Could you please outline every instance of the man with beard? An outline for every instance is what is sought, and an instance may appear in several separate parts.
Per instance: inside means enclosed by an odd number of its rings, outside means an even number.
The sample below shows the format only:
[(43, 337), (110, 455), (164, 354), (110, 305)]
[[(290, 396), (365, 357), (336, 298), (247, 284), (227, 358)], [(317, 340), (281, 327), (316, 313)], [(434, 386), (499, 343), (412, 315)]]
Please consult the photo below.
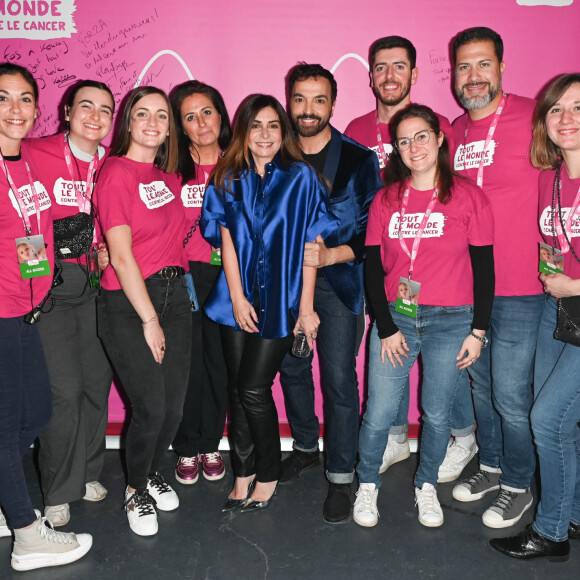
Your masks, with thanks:
[[(369, 48), (369, 69), (370, 85), (376, 98), (376, 109), (350, 122), (345, 131), (345, 135), (373, 150), (379, 158), (380, 168), (384, 168), (393, 148), (388, 124), (395, 113), (407, 107), (411, 102), (411, 86), (416, 83), (419, 71), (416, 65), (416, 49), (408, 39), (398, 36), (389, 36), (374, 41)], [(438, 114), (441, 128), (452, 146), (452, 130), (448, 119)]]
[[(344, 136), (329, 124), (336, 103), (337, 85), (331, 72), (316, 64), (298, 63), (286, 76), (288, 107), (304, 157), (328, 182), (331, 211), (342, 221), (336, 231), (325, 239), (319, 238), (305, 247), (304, 265), (318, 268), (314, 307), (321, 321), (317, 337), (317, 347), (324, 400), (324, 413), (326, 460), (329, 489), (322, 515), (328, 523), (340, 523), (349, 520), (353, 502), (351, 488), (357, 451), (360, 404), (355, 360), (362, 333), (356, 332), (363, 324), (363, 276), (362, 265), (368, 212), (372, 199), (381, 186), (377, 159), (373, 153)], [(319, 461), (319, 422), (315, 412), (311, 353), (308, 358), (300, 359), (288, 354), (283, 361), (280, 373), (288, 418), (294, 440), (292, 454), (283, 461), (280, 483), (286, 483)]]
[[(393, 149), (388, 123), (397, 112), (407, 107), (411, 102), (411, 86), (416, 83), (419, 71), (416, 66), (416, 49), (408, 39), (398, 36), (390, 36), (374, 40), (369, 49), (369, 69), (370, 85), (376, 97), (376, 109), (352, 121), (346, 129), (345, 135), (373, 150), (377, 154), (381, 169), (385, 167), (387, 160)], [(439, 470), (438, 482), (449, 482), (458, 478), (477, 450), (474, 433), (474, 422), (473, 409), (467, 376), (465, 382), (458, 391), (453, 411), (452, 422), (454, 439), (450, 442), (445, 459)], [(407, 388), (394, 424), (391, 428), (383, 457), (380, 473), (384, 472), (393, 464), (407, 459), (411, 454), (407, 437), (408, 426), (409, 389)], [(453, 151), (453, 131), (447, 118), (438, 114), (441, 129), (449, 142), (449, 148)]]
[[(455, 68), (455, 91), (458, 99), (467, 112), (454, 122), (455, 148), (453, 159), (455, 170), (477, 182), (490, 199), (495, 221), (494, 251), (496, 286), (490, 329), (487, 334), (490, 348), (484, 349), (477, 363), (468, 369), (472, 378), (473, 396), (478, 429), (479, 470), (454, 488), (453, 498), (466, 502), (480, 499), (489, 492), (500, 489), (498, 494), (482, 517), (484, 524), (495, 529), (516, 524), (533, 502), (530, 485), (535, 468), (535, 458), (529, 417), (532, 401), (533, 366), (537, 332), (544, 299), (538, 276), (538, 244), (541, 240), (537, 226), (538, 196), (538, 171), (532, 167), (529, 157), (534, 100), (502, 92), (502, 75), (505, 69), (502, 38), (490, 28), (478, 27), (463, 31), (453, 41)], [(506, 260), (506, 254), (517, 258)]]

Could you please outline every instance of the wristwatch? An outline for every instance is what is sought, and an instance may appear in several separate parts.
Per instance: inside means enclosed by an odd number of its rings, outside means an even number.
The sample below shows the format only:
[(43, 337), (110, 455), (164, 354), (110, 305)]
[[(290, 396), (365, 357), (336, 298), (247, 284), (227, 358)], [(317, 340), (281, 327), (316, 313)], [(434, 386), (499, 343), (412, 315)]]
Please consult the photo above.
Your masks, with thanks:
[(469, 334), (481, 342), (482, 342), (484, 348), (487, 346), (489, 341), (487, 337), (485, 336), (481, 336), (473, 332), (473, 330), (471, 330)]

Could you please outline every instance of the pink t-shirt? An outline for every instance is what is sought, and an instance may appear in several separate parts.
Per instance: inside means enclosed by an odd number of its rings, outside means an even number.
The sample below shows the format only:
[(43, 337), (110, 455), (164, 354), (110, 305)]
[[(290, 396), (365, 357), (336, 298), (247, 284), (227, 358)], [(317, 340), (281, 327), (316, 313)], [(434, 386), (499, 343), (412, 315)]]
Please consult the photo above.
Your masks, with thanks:
[[(421, 283), (419, 304), (435, 306), (456, 306), (473, 304), (473, 275), (468, 245), (481, 246), (493, 244), (493, 219), (489, 201), (481, 190), (469, 181), (457, 178), (450, 201), (444, 205), (437, 200), (423, 233), (414, 265), (413, 280)], [(382, 262), (385, 273), (385, 289), (388, 301), (392, 302), (396, 300), (400, 277), (409, 277), (410, 258), (402, 247), (398, 237), (401, 205), (398, 199), (398, 187), (390, 188), (389, 204), (386, 202), (387, 190), (383, 189), (375, 196), (370, 209), (367, 228), (366, 246), (380, 245)], [(434, 191), (417, 191), (411, 187), (404, 221), (403, 234), (408, 250), (412, 251), (416, 231), (421, 223)]]
[[(383, 169), (385, 165), (378, 153), (379, 149), (379, 145), (377, 137), (376, 114), (375, 109), (369, 113), (355, 119), (349, 123), (344, 133), (345, 135), (372, 150), (376, 153), (379, 161), (380, 168)], [(380, 123), (380, 128), (383, 148), (387, 159), (393, 150), (388, 123)], [(436, 113), (440, 123), (440, 128), (445, 134), (449, 142), (450, 150), (453, 150), (453, 130), (447, 118)]]
[[(34, 169), (34, 173), (40, 177), (52, 199), (53, 206), (52, 215), (54, 220), (70, 217), (79, 213), (76, 192), (64, 155), (64, 134), (60, 133), (49, 137), (28, 139), (23, 142), (23, 149), (31, 160)], [(83, 193), (86, 189), (86, 183), (90, 162), (76, 158), (71, 160), (73, 174), (76, 184)], [(101, 159), (97, 158), (94, 168), (96, 169), (95, 177), (99, 176), (99, 172), (110, 150), (105, 147), (105, 153)], [(97, 219), (95, 223), (98, 241), (103, 241), (103, 235)], [(78, 263), (77, 259), (64, 259), (60, 256), (56, 256), (64, 261)], [(95, 214), (97, 203), (96, 196), (93, 191), (92, 201), (95, 206)]]
[[(2, 200), (0, 207), (0, 317), (7, 318), (22, 316), (29, 312), (40, 303), (51, 287), (52, 275), (23, 280), (20, 271), (15, 240), (26, 236), (24, 223), (16, 197), (11, 190), (3, 170), (0, 169), (0, 195)], [(22, 159), (18, 161), (4, 161), (28, 211), (33, 236), (39, 234), (36, 211), (29, 179), (26, 170), (25, 163)], [(54, 272), (54, 256), (51, 199), (43, 185), (36, 179), (33, 173), (34, 184), (40, 207), (40, 232), (44, 237), (47, 255), (52, 272)]]
[[(529, 154), (532, 132), (531, 124), (535, 101), (510, 94), (489, 145), (484, 164), (482, 188), (490, 201), (494, 216), (496, 242), (494, 248), (496, 282), (495, 295), (502, 296), (536, 295), (542, 292), (542, 287), (538, 279), (538, 243), (541, 239), (536, 223), (538, 203), (538, 170), (531, 165)], [(465, 114), (454, 121), (455, 145), (453, 159), (454, 169), (476, 181), (481, 155), (493, 116), (472, 122)]]
[[(539, 179), (539, 193), (540, 197), (539, 212), (539, 227), (545, 243), (560, 248), (559, 242), (553, 238), (552, 217), (551, 212), (555, 170), (541, 171)], [(560, 175), (562, 186), (560, 194), (562, 206), (562, 217), (565, 222), (571, 209), (573, 208), (575, 199), (580, 189), (580, 178), (570, 179), (565, 164), (563, 164)], [(574, 279), (580, 279), (580, 265), (570, 250), (565, 254), (564, 263), (564, 273)], [(577, 215), (571, 222), (571, 232), (566, 233), (576, 253), (580, 258), (580, 219)], [(538, 265), (538, 251), (536, 247), (536, 272)], [(558, 199), (556, 194), (556, 204)]]
[[(167, 174), (152, 164), (139, 162), (123, 157), (109, 157), (100, 174), (97, 186), (99, 203), (98, 210), (102, 228), (105, 234), (113, 227), (128, 224), (131, 228), (133, 254), (145, 279), (166, 266), (181, 266), (188, 270), (188, 264), (183, 252), (183, 237), (185, 229), (185, 218), (182, 204), (178, 200), (180, 185), (177, 174)], [(102, 287), (108, 290), (122, 289), (113, 268), (107, 268), (102, 275)]]
[(183, 241), (186, 258), (190, 261), (197, 261), (209, 263), (211, 256), (211, 247), (202, 236), (199, 227), (201, 212), (205, 190), (210, 175), (216, 164), (212, 165), (201, 165), (196, 167), (197, 171), (196, 176), (185, 185), (181, 186), (181, 200), (185, 209), (186, 223), (186, 234)]

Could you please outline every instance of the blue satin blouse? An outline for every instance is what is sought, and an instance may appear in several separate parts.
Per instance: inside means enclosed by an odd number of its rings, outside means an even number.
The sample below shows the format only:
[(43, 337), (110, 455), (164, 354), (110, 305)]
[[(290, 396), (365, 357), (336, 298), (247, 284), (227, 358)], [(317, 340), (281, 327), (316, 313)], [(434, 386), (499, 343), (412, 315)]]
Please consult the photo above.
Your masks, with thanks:
[[(212, 181), (205, 192), (200, 225), (202, 235), (213, 247), (221, 247), (220, 224), (229, 230), (237, 255), (244, 294), (250, 303), (255, 304), (255, 287), (259, 294), (258, 328), (260, 336), (266, 338), (282, 338), (292, 333), (288, 312), (297, 320), (302, 289), (302, 267), (305, 241), (314, 241), (319, 234), (324, 238), (341, 223), (329, 210), (327, 193), (313, 169), (304, 163), (284, 164), (278, 157), (266, 165), (264, 180), (253, 171), (246, 171), (237, 179), (231, 181), (232, 193), (217, 190)], [(204, 308), (207, 315), (214, 321), (241, 330), (234, 319), (233, 308), (225, 274), (222, 270)]]

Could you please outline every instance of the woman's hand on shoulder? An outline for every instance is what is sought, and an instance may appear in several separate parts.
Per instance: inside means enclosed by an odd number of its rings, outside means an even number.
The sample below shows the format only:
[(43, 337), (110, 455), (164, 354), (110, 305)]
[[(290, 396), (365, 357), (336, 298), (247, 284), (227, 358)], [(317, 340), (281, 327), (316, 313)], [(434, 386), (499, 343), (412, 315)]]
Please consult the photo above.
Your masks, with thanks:
[(299, 330), (302, 330), (307, 338), (308, 344), (311, 349), (313, 348), (313, 342), (316, 338), (318, 329), (320, 325), (320, 320), (318, 314), (314, 311), (309, 312), (300, 312), (293, 332), (296, 337)]
[(236, 299), (232, 299), (234, 318), (239, 327), (246, 332), (253, 333), (258, 333), (259, 331), (256, 325), (258, 321), (258, 317), (252, 304), (244, 297), (240, 297)]
[(381, 339), (381, 359), (382, 363), (386, 363), (385, 354), (392, 366), (396, 368), (397, 363), (401, 366), (405, 365), (400, 357), (408, 358), (409, 347), (403, 334), (401, 331), (397, 331), (396, 333), (386, 338)]

